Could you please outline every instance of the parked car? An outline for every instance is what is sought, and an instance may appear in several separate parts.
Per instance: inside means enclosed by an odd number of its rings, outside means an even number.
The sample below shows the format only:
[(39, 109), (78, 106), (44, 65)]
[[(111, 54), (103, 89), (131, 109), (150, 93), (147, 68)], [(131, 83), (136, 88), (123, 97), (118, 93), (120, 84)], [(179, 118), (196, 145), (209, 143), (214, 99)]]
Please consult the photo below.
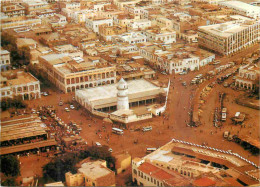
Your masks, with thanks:
[(187, 71), (182, 71), (184, 72), (179, 73), (179, 75), (186, 75), (187, 73)]
[(67, 112), (70, 112), (69, 108), (65, 108), (66, 113)]
[(47, 92), (43, 92), (43, 96), (48, 96), (49, 94)]
[(185, 80), (183, 83), (182, 81), (182, 85), (185, 86), (187, 85)]
[(72, 105), (70, 105), (70, 109), (72, 109), (72, 110), (76, 108)]
[(63, 101), (60, 101), (59, 104), (59, 106), (62, 106), (63, 105)]

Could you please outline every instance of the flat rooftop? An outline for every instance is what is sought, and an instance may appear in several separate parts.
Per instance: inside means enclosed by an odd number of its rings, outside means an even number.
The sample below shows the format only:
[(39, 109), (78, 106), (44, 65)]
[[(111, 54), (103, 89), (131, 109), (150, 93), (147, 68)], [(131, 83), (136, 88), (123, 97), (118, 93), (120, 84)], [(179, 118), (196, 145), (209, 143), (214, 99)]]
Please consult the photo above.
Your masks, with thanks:
[(232, 8), (243, 10), (248, 11), (246, 12), (251, 11), (249, 12), (253, 11), (254, 13), (254, 10), (256, 14), (257, 12), (260, 13), (260, 7), (251, 5), (247, 3), (239, 1), (224, 1), (219, 3), (221, 5), (228, 6), (232, 6)]
[(7, 78), (7, 85), (13, 85), (11, 86), (18, 85), (25, 85), (23, 84), (33, 83), (38, 81), (39, 80), (35, 78), (32, 74), (25, 72), (21, 71), (17, 71), (9, 70), (10, 71), (1, 72), (1, 76)]
[[(93, 107), (94, 106), (104, 104), (108, 104), (112, 102), (117, 102), (117, 95), (118, 91), (117, 89), (118, 83), (114, 84), (108, 85), (92, 88), (89, 88), (76, 91), (76, 95), (80, 96), (84, 101), (84, 99), (89, 103), (91, 103)], [(154, 95), (158, 94), (162, 92), (160, 87), (156, 86), (150, 82), (144, 79), (140, 79), (136, 80), (133, 80), (127, 81), (128, 87), (128, 94), (129, 100), (144, 96)]]
[(247, 28), (251, 25), (252, 25), (252, 23), (244, 21), (243, 23), (229, 22), (218, 24), (211, 25), (205, 26), (201, 26), (200, 25), (199, 30), (212, 33), (213, 34), (217, 36), (224, 37), (228, 37), (233, 35), (234, 34), (246, 29)]
[(111, 173), (112, 173), (112, 171), (105, 167), (100, 164), (99, 164), (95, 162), (86, 162), (88, 163), (84, 163), (80, 166), (82, 167), (77, 170), (81, 173), (82, 173), (89, 178), (93, 180), (94, 180), (107, 175)]

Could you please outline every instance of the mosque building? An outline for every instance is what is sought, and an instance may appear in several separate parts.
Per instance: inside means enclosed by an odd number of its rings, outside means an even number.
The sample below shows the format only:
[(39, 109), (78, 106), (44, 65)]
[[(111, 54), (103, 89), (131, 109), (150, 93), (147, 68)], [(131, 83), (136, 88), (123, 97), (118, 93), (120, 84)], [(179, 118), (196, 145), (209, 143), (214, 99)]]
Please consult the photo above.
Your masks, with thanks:
[(79, 103), (89, 111), (93, 114), (99, 116), (106, 118), (110, 118), (112, 121), (116, 121), (124, 123), (128, 123), (147, 119), (152, 118), (153, 115), (160, 115), (166, 109), (166, 104), (162, 105), (158, 104), (156, 98), (161, 94), (166, 95), (168, 94), (169, 86), (165, 88), (159, 86), (145, 79), (131, 80), (126, 82), (122, 77), (120, 81), (115, 84), (101, 86), (101, 87), (90, 88), (78, 90), (75, 93), (75, 100)]

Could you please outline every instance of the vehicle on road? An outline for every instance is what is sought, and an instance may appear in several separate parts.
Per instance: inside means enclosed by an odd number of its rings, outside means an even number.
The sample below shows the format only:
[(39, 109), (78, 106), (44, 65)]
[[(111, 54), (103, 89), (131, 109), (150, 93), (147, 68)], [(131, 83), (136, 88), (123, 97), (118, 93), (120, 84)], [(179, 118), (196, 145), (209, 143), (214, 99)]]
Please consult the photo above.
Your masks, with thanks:
[(48, 96), (49, 94), (47, 92), (43, 92), (43, 96)]
[(152, 126), (146, 126), (148, 127), (143, 127), (142, 131), (144, 132), (151, 131), (152, 130)]
[(147, 148), (146, 151), (146, 153), (150, 153), (156, 151), (158, 149), (156, 148)]
[(184, 72), (179, 73), (179, 75), (186, 75), (187, 73), (187, 71), (182, 71)]
[(72, 110), (76, 108), (72, 105), (70, 105), (70, 109), (72, 109)]
[(109, 148), (108, 151), (112, 153), (113, 152), (112, 148)]
[(70, 112), (69, 108), (65, 108), (66, 113), (67, 112)]
[(222, 116), (221, 120), (224, 121), (226, 121), (227, 113), (227, 108), (222, 108)]
[(162, 71), (161, 74), (166, 75), (168, 74), (164, 71)]
[(185, 80), (183, 83), (182, 81), (182, 85), (185, 86), (187, 85)]
[(122, 135), (124, 133), (123, 130), (122, 130), (118, 128), (112, 128), (112, 132), (116, 134)]
[(102, 145), (98, 142), (96, 142), (96, 146), (98, 147), (102, 147)]
[(59, 106), (63, 106), (63, 101), (60, 101), (59, 104)]
[(229, 131), (225, 131), (223, 135), (224, 138), (228, 138), (229, 134), (230, 134)]

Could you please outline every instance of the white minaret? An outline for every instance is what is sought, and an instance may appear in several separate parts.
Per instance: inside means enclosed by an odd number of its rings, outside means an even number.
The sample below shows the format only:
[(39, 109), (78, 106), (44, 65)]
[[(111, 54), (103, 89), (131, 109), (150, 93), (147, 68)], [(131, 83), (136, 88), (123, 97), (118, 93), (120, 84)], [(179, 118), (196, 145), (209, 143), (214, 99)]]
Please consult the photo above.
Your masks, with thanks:
[(119, 82), (117, 87), (118, 91), (117, 96), (117, 110), (128, 110), (129, 108), (129, 102), (127, 93), (128, 91), (128, 86), (126, 82), (122, 77)]

